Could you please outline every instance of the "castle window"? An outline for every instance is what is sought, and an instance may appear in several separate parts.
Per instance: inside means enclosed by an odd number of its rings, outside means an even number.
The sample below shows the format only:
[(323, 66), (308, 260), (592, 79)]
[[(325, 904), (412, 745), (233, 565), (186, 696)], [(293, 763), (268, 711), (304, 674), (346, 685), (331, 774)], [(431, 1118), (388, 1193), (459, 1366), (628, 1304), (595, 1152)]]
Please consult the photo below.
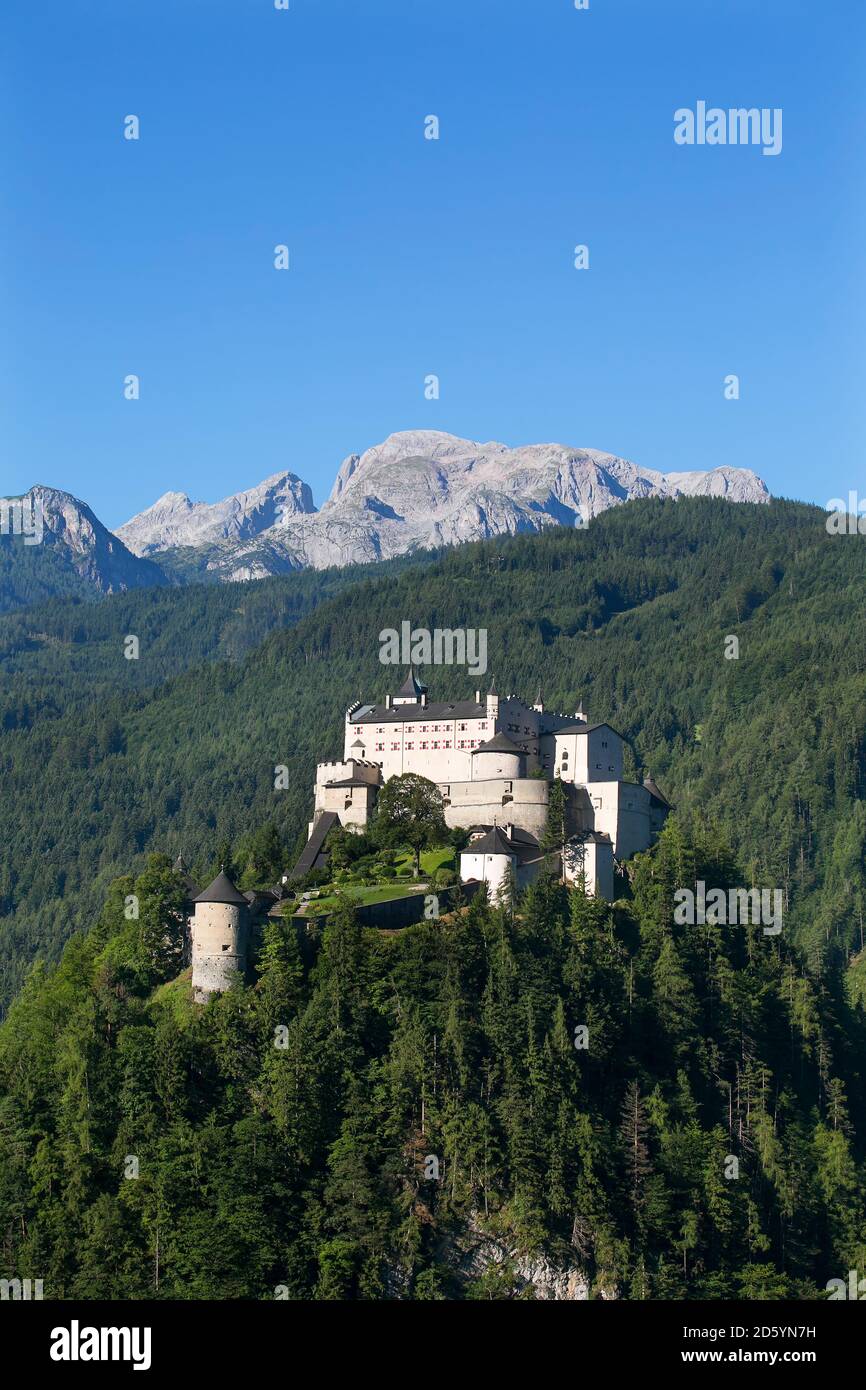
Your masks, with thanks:
[(410, 741), (406, 743), (406, 749), (409, 750), (413, 750), (414, 748), (414, 742)]
[(229, 949), (229, 944), (222, 944), (221, 948), (223, 952), (227, 952)]
[(465, 731), (467, 727), (466, 722), (461, 722), (458, 726), (459, 731)]
[(602, 749), (606, 749), (608, 748), (608, 744), (606, 741), (602, 741), (601, 745)]
[(438, 739), (432, 741), (432, 748), (434, 749), (438, 749), (440, 745)]
[(375, 745), (376, 751), (384, 751), (384, 743), (380, 742)]
[(399, 742), (395, 741), (391, 743), (391, 751), (399, 751), (400, 746)]
[(420, 749), (425, 750), (428, 748), (428, 743), (426, 740), (422, 740), (419, 745)]

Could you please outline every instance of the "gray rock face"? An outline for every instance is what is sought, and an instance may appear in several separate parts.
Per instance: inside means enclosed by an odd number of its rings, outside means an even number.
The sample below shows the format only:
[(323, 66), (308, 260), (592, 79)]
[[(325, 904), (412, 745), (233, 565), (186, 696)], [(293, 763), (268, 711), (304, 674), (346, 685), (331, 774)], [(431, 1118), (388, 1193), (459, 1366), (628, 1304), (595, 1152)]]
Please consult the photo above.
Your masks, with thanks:
[(143, 555), (181, 545), (201, 545), (225, 540), (240, 541), (274, 531), (278, 537), (290, 517), (316, 512), (310, 488), (292, 473), (284, 472), (271, 476), (256, 487), (231, 496), (215, 504), (193, 503), (185, 493), (167, 492), (149, 508), (119, 528), (116, 535), (136, 554)]
[(168, 580), (158, 566), (131, 553), (118, 537), (107, 530), (86, 504), (67, 492), (36, 484), (23, 497), (32, 517), (39, 516), (41, 539), (33, 548), (50, 547), (61, 562), (72, 569), (101, 593), (108, 594), (135, 588), (167, 584)]
[(208, 547), (207, 568), (224, 580), (257, 578), (295, 568), (363, 563), (428, 548), (563, 525), (579, 527), (607, 508), (638, 497), (720, 496), (732, 501), (768, 502), (770, 493), (752, 470), (726, 466), (706, 472), (659, 473), (606, 453), (550, 443), (513, 448), (495, 442), (477, 443), (437, 431), (398, 432), (360, 455), (352, 454), (341, 465), (328, 499), (317, 512), (309, 488), (291, 473), (278, 474), (258, 487), (212, 504), (194, 503), (183, 493), (170, 493), (119, 529), (118, 534), (137, 555), (155, 554), (178, 546)]
[[(492, 1270), (498, 1270), (511, 1290), (511, 1297), (528, 1297), (542, 1301), (588, 1301), (592, 1292), (588, 1276), (577, 1264), (570, 1261), (558, 1262), (542, 1252), (527, 1253), (502, 1237), (487, 1230), (478, 1213), (473, 1213), (464, 1228), (444, 1240), (441, 1253), (463, 1285), (476, 1281)], [(594, 1291), (594, 1296), (604, 1299), (616, 1299), (617, 1291), (614, 1287), (602, 1285)]]

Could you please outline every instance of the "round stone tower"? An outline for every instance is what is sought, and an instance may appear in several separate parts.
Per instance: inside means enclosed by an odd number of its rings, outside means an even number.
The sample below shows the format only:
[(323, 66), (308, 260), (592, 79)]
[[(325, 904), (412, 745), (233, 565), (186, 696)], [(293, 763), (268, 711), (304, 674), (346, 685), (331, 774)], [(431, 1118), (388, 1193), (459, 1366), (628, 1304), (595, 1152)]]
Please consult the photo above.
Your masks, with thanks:
[(230, 985), (232, 971), (244, 972), (246, 963), (247, 901), (223, 869), (209, 886), (195, 898), (194, 913), (191, 925), (192, 951), (192, 977), (193, 997), (198, 1002), (205, 1002), (212, 994), (226, 990)]

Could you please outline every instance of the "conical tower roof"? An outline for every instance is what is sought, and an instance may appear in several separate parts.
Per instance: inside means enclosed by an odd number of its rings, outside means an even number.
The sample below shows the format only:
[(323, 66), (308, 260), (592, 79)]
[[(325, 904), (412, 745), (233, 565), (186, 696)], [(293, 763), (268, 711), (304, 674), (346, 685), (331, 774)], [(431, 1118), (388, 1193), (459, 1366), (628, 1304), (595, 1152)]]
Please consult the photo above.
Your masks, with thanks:
[(223, 869), (206, 889), (196, 897), (195, 901), (203, 903), (218, 903), (247, 906), (247, 901)]
[(518, 745), (504, 732), (500, 732), (486, 742), (478, 745), (472, 752), (471, 756), (484, 753), (509, 752), (523, 755), (524, 750)]

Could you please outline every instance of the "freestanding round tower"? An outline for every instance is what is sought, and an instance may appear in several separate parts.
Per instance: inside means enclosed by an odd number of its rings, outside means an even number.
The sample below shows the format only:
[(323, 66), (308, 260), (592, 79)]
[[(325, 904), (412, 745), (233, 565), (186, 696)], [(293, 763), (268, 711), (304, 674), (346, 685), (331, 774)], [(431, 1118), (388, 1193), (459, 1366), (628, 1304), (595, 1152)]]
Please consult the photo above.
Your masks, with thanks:
[(198, 1002), (205, 1002), (213, 994), (228, 989), (233, 971), (244, 972), (246, 963), (247, 901), (223, 869), (208, 887), (196, 897), (191, 929), (192, 947), (192, 979), (193, 997)]

